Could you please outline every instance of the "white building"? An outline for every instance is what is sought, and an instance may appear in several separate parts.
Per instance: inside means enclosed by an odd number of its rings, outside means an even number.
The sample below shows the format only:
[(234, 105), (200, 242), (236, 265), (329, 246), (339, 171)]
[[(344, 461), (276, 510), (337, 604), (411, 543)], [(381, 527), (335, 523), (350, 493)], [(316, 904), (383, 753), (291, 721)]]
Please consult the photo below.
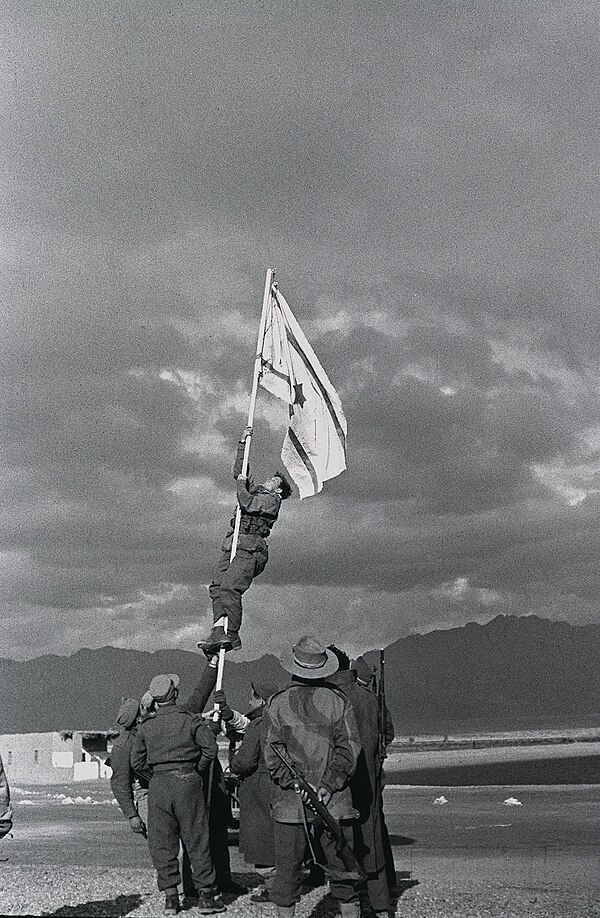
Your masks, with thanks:
[(111, 770), (106, 763), (116, 731), (57, 731), (45, 733), (8, 734), (0, 735), (0, 753), (10, 783), (24, 782), (30, 784), (56, 784), (110, 777)]

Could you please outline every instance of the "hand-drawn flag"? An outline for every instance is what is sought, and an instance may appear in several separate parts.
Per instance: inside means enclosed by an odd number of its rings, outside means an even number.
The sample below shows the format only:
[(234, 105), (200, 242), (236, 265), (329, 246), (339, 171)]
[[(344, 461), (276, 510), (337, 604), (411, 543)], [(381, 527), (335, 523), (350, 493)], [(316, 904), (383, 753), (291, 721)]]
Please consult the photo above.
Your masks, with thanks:
[(289, 404), (290, 423), (283, 445), (281, 457), (291, 477), (298, 486), (301, 499), (322, 490), (323, 482), (340, 474), (346, 467), (346, 440), (347, 426), (339, 397), (276, 284), (272, 285), (267, 312), (261, 359), (260, 385)]

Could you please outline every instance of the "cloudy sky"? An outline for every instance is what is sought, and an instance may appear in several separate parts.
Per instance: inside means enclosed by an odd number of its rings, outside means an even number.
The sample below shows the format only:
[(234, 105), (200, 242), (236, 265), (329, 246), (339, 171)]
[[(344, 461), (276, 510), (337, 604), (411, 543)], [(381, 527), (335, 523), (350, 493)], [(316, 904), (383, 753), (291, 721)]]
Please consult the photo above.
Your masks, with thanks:
[[(401, 3), (263, 3), (136, 0), (11, 0), (3, 12), (2, 320), (0, 338), (1, 656), (19, 659), (109, 644), (147, 649), (192, 648), (210, 620), (207, 586), (234, 500), (231, 460), (246, 417), (265, 271), (270, 268), (341, 396), (348, 420), (348, 470), (313, 498), (288, 500), (270, 540), (270, 564), (246, 596), (242, 658), (278, 651), (308, 629), (353, 651), (384, 644), (409, 633), (528, 612), (579, 623), (600, 621), (599, 199), (600, 9), (596, 1), (536, 0), (501, 4), (484, 0), (411, 0)], [(254, 474), (266, 476), (277, 465), (287, 417), (281, 403), (261, 391), (253, 445)]]

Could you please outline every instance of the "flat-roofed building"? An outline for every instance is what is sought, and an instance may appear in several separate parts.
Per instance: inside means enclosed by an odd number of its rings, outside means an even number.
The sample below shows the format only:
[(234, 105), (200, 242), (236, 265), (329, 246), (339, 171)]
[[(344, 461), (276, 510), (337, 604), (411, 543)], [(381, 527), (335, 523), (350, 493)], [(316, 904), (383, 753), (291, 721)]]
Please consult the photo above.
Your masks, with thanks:
[(111, 771), (106, 763), (116, 731), (54, 731), (45, 733), (0, 734), (0, 752), (9, 781), (33, 784), (46, 784), (65, 783), (110, 777)]

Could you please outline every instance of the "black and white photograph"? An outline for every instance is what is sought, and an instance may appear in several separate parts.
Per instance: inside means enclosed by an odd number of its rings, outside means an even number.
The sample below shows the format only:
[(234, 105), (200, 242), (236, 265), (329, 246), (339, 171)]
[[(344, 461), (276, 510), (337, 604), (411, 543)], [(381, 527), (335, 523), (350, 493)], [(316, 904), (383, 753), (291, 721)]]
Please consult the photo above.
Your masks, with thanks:
[(0, 915), (54, 918), (152, 918), (180, 914), (270, 918), (600, 918), (600, 5), (590, 0), (253, 0), (3, 0), (0, 17), (2, 96), (0, 431)]

